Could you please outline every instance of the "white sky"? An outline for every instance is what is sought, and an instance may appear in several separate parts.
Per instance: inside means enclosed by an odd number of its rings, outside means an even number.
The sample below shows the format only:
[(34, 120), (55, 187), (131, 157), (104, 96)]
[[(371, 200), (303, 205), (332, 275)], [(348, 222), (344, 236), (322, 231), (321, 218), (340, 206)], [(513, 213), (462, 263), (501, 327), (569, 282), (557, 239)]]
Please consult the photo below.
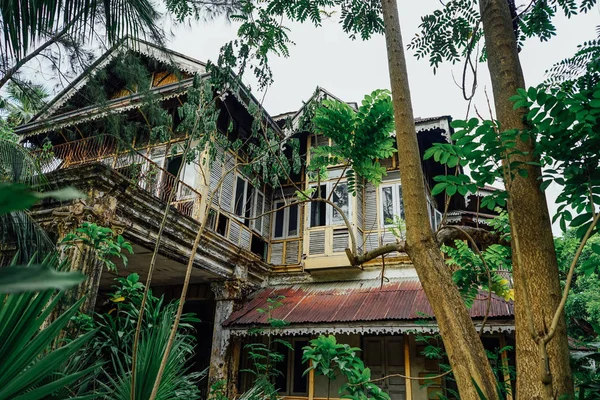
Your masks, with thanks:
[[(295, 44), (291, 49), (289, 58), (272, 58), (271, 63), (275, 82), (268, 90), (264, 103), (267, 110), (272, 115), (299, 109), (312, 94), (316, 86), (321, 86), (345, 101), (360, 101), (364, 95), (378, 88), (390, 88), (384, 37), (379, 34), (368, 41), (350, 40), (342, 30), (336, 15), (324, 22), (323, 27), (315, 28), (310, 24), (291, 24), (290, 38)], [(456, 119), (464, 119), (467, 111), (467, 104), (453, 78), (460, 82), (463, 65), (443, 64), (434, 76), (427, 59), (417, 60), (411, 51), (406, 51), (414, 114), (420, 117), (450, 115)], [(590, 13), (569, 19), (562, 17), (556, 17), (557, 36), (544, 44), (538, 40), (529, 40), (520, 54), (527, 85), (536, 85), (544, 80), (544, 72), (555, 63), (573, 54), (578, 44), (596, 37), (595, 27), (600, 24), (600, 9), (597, 5)], [(203, 61), (216, 59), (221, 46), (236, 37), (237, 24), (230, 24), (223, 19), (210, 22), (198, 22), (186, 27), (177, 27), (169, 44), (170, 48)], [(420, 17), (440, 7), (440, 2), (436, 0), (423, 0), (407, 2), (400, 1), (400, 19), (405, 46), (419, 29)], [(486, 64), (479, 64), (478, 87), (474, 103), (484, 117), (490, 117), (484, 92), (493, 97)], [(553, 202), (559, 191), (558, 187), (551, 186), (548, 193), (551, 216), (557, 207)], [(556, 223), (554, 229), (555, 234), (561, 234)], [(244, 80), (252, 86), (252, 80), (247, 76)], [(475, 115), (472, 108), (469, 117)]]

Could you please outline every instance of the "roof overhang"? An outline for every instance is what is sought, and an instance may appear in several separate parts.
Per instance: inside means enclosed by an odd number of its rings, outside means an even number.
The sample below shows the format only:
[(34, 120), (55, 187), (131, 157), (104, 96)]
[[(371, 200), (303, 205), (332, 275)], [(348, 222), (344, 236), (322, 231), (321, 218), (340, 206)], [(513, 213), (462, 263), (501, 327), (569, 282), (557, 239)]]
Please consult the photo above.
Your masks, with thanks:
[[(304, 283), (293, 285), (281, 285), (263, 289), (255, 294), (242, 309), (234, 313), (222, 324), (234, 334), (242, 336), (252, 334), (260, 327), (262, 331), (281, 335), (330, 334), (387, 334), (437, 331), (437, 326), (433, 317), (433, 312), (419, 280), (403, 278), (393, 278), (381, 285), (381, 279), (374, 279), (334, 282)], [(488, 316), (483, 332), (501, 332), (513, 330), (514, 304), (492, 294), (488, 311), (488, 292), (481, 292), (469, 311), (476, 324)], [(270, 312), (270, 318), (279, 319), (288, 323), (286, 327), (273, 329), (268, 324), (267, 315), (257, 311), (267, 309), (271, 304), (268, 299), (278, 298), (281, 305)]]

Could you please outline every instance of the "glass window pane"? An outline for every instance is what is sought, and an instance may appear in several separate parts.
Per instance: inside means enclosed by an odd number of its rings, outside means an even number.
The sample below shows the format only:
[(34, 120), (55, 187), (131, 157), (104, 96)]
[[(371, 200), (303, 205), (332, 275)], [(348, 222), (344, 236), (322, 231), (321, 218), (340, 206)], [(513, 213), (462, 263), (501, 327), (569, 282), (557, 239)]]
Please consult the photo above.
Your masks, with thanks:
[[(279, 238), (283, 237), (284, 214), (285, 210), (285, 209), (281, 209), (275, 212), (275, 219), (274, 236), (275, 238)], [(280, 203), (276, 203), (276, 209), (278, 209), (284, 205), (284, 204), (285, 203), (281, 202)]]
[(241, 178), (239, 177), (237, 178), (236, 187), (235, 197), (234, 210), (235, 214), (239, 216), (243, 216), (244, 196), (245, 181)]
[[(347, 184), (345, 183), (340, 183), (335, 187), (334, 192), (332, 197), (332, 201), (340, 208), (346, 217), (350, 216), (349, 200)], [(345, 222), (337, 209), (333, 209), (332, 218), (332, 223), (337, 224)]]
[(405, 220), (405, 211), (404, 207), (403, 198), (402, 186), (400, 185), (398, 186), (399, 192), (399, 214), (402, 219)]
[[(322, 202), (312, 202), (310, 205), (310, 226), (313, 227), (318, 226), (322, 226), (326, 225), (326, 203)], [(327, 198), (326, 189), (326, 185), (321, 185), (319, 189), (314, 192), (312, 198)]]
[(247, 185), (245, 204), (244, 211), (245, 209), (245, 217), (248, 218), (251, 216), (252, 205), (253, 201), (254, 193), (254, 189), (252, 185), (248, 184)]
[(382, 190), (382, 211), (383, 222), (382, 220), (383, 225), (388, 225), (392, 223), (394, 218), (394, 213), (393, 196), (392, 187), (383, 187)]
[(295, 236), (297, 236), (298, 232), (298, 206), (297, 204), (289, 206), (289, 211), (288, 232), (288, 237)]

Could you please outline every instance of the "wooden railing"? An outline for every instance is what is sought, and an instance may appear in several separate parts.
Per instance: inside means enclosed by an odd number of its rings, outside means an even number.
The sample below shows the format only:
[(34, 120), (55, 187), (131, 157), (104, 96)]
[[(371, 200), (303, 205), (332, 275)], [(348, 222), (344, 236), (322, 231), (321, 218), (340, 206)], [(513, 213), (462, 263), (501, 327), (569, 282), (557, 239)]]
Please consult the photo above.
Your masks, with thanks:
[(175, 191), (171, 204), (179, 211), (188, 216), (193, 217), (201, 199), (200, 193), (190, 186), (183, 182), (138, 151), (130, 148), (119, 139), (108, 135), (98, 135), (53, 146), (51, 149), (34, 151), (39, 159), (44, 173), (86, 164), (99, 163), (105, 164), (130, 180), (131, 185), (135, 185), (163, 201), (167, 201), (172, 191)]

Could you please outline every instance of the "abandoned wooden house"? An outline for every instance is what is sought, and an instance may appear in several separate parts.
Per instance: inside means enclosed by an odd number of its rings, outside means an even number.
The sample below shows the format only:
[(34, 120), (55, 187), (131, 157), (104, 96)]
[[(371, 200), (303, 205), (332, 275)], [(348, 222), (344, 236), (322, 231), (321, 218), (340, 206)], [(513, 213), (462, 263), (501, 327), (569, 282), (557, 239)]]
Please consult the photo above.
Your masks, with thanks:
[[(284, 399), (314, 399), (335, 398), (343, 379), (334, 380), (329, 389), (324, 377), (305, 374), (300, 351), (317, 334), (334, 334), (338, 341), (362, 348), (363, 359), (376, 378), (396, 373), (420, 378), (440, 371), (439, 362), (425, 357), (419, 335), (436, 332), (431, 309), (415, 271), (405, 253), (387, 254), (383, 272), (381, 257), (360, 267), (351, 267), (345, 251), (354, 235), (360, 252), (397, 240), (389, 228), (390, 218), (403, 215), (402, 187), (395, 157), (380, 162), (388, 169), (381, 186), (366, 185), (354, 196), (349, 193), (342, 167), (331, 166), (327, 180), (319, 181), (319, 189), (330, 196), (349, 220), (348, 226), (338, 211), (322, 202), (281, 208), (295, 199), (295, 189), (285, 182), (276, 190), (266, 183), (256, 188), (237, 166), (245, 162), (243, 154), (227, 151), (223, 160), (212, 163), (209, 171), (201, 171), (203, 152), (190, 162), (182, 157), (186, 134), (174, 134), (164, 140), (149, 140), (147, 128), (142, 135), (134, 133), (126, 150), (110, 130), (109, 115), (117, 115), (149, 125), (153, 124), (143, 110), (148, 95), (177, 122), (177, 108), (183, 103), (196, 75), (206, 74), (206, 64), (186, 56), (141, 41), (133, 47), (115, 46), (50, 102), (43, 112), (16, 130), (27, 148), (45, 148), (47, 181), (56, 186), (74, 186), (87, 194), (87, 199), (68, 204), (47, 202), (31, 211), (39, 223), (59, 239), (86, 220), (113, 228), (133, 244), (135, 253), (129, 257), (128, 268), (120, 267), (117, 273), (93, 269), (93, 265), (80, 266), (90, 277), (87, 284), (88, 312), (101, 304), (103, 293), (109, 291), (115, 277), (137, 272), (145, 279), (167, 199), (172, 195), (171, 208), (163, 233), (158, 260), (152, 283), (154, 292), (170, 299), (179, 296), (191, 247), (207, 209), (210, 214), (195, 260), (185, 311), (195, 312), (203, 322), (195, 326), (198, 340), (195, 369), (210, 367), (209, 380), (227, 378), (231, 393), (243, 391), (249, 377), (238, 371), (248, 366), (243, 344), (260, 339), (253, 329), (289, 338), (295, 351), (290, 351), (277, 384)], [(334, 96), (320, 87), (299, 111), (277, 116), (262, 113), (265, 123), (283, 137), (292, 133), (300, 140), (300, 153), (306, 162), (312, 146), (329, 143), (326, 137), (296, 131), (309, 103)], [(513, 343), (513, 304), (493, 295), (482, 338), (489, 350)], [(379, 382), (394, 400), (438, 398), (434, 395), (452, 388), (452, 384), (439, 378), (429, 382), (393, 377)], [(222, 96), (219, 105), (228, 116), (236, 137), (243, 137), (251, 128), (253, 118), (249, 109), (259, 103), (249, 92), (241, 91)], [(435, 141), (450, 141), (450, 116), (418, 119), (416, 124), (422, 153)], [(149, 88), (127, 87), (119, 76), (117, 59), (125, 54), (134, 54), (142, 63), (150, 79)], [(466, 201), (457, 195), (448, 206), (450, 223), (485, 223), (486, 216), (479, 213), (476, 195)], [(289, 323), (282, 329), (270, 330), (266, 315), (257, 312), (274, 296), (281, 296), (281, 306), (273, 310), (273, 316)], [(434, 229), (441, 221), (444, 197), (430, 197), (430, 218)], [(422, 163), (429, 188), (433, 185), (432, 177), (443, 172), (443, 167), (430, 159)], [(486, 314), (486, 301), (478, 299), (470, 311), (477, 326)], [(316, 187), (304, 169), (290, 178), (303, 188)], [(102, 91), (106, 100), (100, 104), (91, 102), (92, 91)], [(216, 189), (216, 195), (208, 208), (209, 191)], [(504, 352), (498, 363), (509, 363)]]

